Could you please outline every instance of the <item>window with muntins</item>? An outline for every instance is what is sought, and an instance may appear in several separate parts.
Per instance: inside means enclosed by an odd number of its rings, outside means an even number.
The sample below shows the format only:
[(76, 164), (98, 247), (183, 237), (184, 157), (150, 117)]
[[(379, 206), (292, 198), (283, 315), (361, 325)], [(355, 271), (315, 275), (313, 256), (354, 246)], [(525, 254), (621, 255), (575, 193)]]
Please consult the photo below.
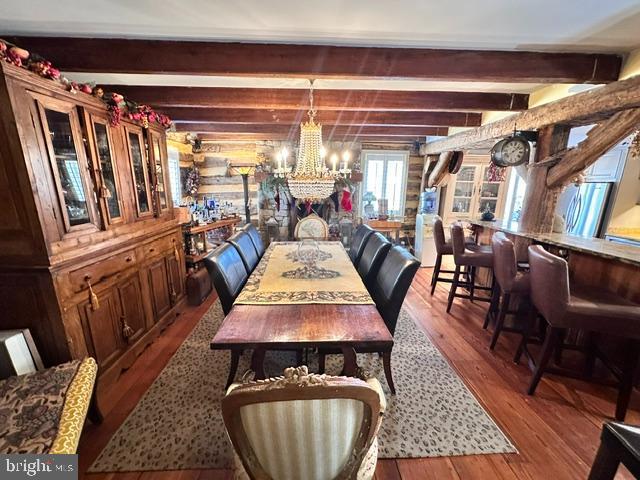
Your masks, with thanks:
[(400, 217), (404, 215), (408, 161), (408, 151), (394, 151), (364, 150), (363, 155), (363, 169), (364, 177), (362, 187), (362, 193), (360, 209), (364, 216), (374, 216), (379, 213), (381, 204), (380, 199), (387, 199), (388, 208), (387, 214), (391, 217)]

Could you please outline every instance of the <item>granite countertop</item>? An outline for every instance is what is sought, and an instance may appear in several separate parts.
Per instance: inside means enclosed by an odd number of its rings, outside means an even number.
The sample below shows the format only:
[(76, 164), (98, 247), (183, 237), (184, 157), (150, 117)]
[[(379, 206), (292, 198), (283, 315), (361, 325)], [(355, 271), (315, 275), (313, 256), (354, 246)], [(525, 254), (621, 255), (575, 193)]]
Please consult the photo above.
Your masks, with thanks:
[(528, 238), (537, 242), (553, 245), (571, 250), (616, 260), (638, 266), (640, 266), (640, 247), (629, 245), (620, 244), (597, 238), (587, 238), (561, 233), (547, 233), (549, 234), (524, 232), (520, 231), (518, 223), (514, 222), (498, 220), (494, 221), (467, 220), (470, 224)]

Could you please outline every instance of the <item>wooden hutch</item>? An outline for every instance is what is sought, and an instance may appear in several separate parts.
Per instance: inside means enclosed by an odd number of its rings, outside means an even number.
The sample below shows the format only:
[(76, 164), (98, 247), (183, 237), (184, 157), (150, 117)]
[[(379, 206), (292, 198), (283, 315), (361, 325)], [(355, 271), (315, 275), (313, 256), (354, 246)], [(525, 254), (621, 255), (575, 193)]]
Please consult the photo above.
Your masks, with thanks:
[(97, 359), (101, 386), (111, 383), (178, 314), (185, 298), (184, 254), (180, 227), (174, 216), (171, 198), (165, 132), (159, 125), (144, 129), (136, 123), (123, 119), (117, 127), (111, 126), (105, 103), (91, 95), (67, 92), (63, 85), (2, 62), (0, 83), (0, 329), (29, 328), (46, 366), (90, 355)]

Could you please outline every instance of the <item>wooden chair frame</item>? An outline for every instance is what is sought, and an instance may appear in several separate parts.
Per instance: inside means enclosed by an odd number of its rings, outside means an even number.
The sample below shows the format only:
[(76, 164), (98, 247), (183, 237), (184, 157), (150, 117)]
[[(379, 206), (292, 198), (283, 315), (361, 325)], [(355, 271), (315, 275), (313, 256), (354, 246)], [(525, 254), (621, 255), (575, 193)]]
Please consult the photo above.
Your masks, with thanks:
[(240, 411), (243, 406), (262, 403), (301, 400), (332, 399), (352, 399), (361, 401), (364, 405), (361, 427), (352, 453), (344, 467), (334, 479), (338, 480), (355, 479), (358, 471), (375, 437), (382, 414), (379, 393), (360, 379), (348, 377), (337, 377), (314, 374), (308, 374), (308, 370), (305, 366), (296, 368), (286, 368), (285, 376), (243, 384), (226, 395), (221, 402), (223, 419), (230, 439), (248, 475), (252, 478), (262, 480), (272, 479), (260, 463), (250, 443), (243, 426)]

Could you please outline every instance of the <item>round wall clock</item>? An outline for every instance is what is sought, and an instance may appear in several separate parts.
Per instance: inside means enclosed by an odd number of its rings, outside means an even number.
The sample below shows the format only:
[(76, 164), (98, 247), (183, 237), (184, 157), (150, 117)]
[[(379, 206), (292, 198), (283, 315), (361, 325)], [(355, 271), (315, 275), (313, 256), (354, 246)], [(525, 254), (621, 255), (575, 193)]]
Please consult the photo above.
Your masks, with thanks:
[(495, 144), (491, 151), (491, 158), (493, 163), (501, 167), (509, 167), (521, 165), (529, 161), (530, 151), (530, 145), (527, 139), (520, 135), (517, 134), (502, 140)]

